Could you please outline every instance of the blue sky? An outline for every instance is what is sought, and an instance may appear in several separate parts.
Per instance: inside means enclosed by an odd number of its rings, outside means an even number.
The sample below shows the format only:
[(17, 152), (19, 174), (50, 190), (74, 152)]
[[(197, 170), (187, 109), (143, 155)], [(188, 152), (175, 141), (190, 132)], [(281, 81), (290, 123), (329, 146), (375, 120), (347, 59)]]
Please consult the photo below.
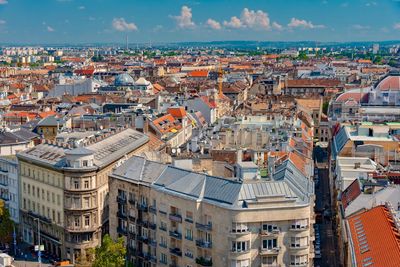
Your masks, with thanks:
[(189, 1), (169, 0), (0, 0), (0, 43), (75, 43), (114, 42), (123, 42), (127, 34), (131, 43), (232, 40), (287, 41), (313, 40), (318, 41), (367, 41), (400, 39), (400, 0), (220, 0), (195, 0)]

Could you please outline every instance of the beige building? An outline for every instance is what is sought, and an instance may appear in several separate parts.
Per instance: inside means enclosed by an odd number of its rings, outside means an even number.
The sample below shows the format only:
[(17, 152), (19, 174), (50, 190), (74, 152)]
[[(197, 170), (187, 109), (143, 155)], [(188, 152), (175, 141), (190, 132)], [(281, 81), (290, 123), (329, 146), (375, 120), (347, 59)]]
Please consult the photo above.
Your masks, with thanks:
[(21, 229), (24, 241), (33, 244), (38, 244), (37, 226), (40, 221), (41, 242), (45, 247), (46, 252), (75, 262), (84, 256), (87, 249), (99, 245), (101, 241), (102, 231), (107, 231), (108, 219), (107, 201), (108, 189), (108, 176), (114, 167), (135, 153), (139, 153), (147, 148), (148, 136), (129, 128), (119, 128), (113, 131), (101, 133), (97, 132), (74, 132), (60, 135), (55, 141), (48, 141), (18, 154), (20, 167), (19, 172), (20, 189)]
[(313, 182), (309, 180), (287, 159), (277, 167), (273, 180), (252, 179), (241, 182), (215, 177), (149, 161), (139, 157), (132, 157), (115, 170), (109, 179), (110, 197), (110, 234), (114, 239), (122, 235), (126, 241), (129, 261), (138, 266), (219, 266), (312, 266), (314, 253), (312, 243), (314, 239), (313, 226), (314, 220), (313, 209), (314, 197)]

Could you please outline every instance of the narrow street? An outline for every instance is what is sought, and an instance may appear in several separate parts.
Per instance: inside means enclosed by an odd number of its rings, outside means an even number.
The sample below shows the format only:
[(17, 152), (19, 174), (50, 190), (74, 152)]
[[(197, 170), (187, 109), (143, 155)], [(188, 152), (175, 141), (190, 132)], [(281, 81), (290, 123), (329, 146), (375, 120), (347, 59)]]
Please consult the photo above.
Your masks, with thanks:
[(322, 162), (327, 158), (320, 153), (316, 153), (316, 158), (318, 161), (318, 180), (317, 185), (315, 191), (316, 197), (316, 201), (315, 210), (316, 214), (320, 214), (319, 218), (316, 223), (319, 225), (315, 232), (319, 231), (320, 238), (320, 242), (321, 258), (314, 260), (314, 266), (327, 267), (339, 267), (338, 254), (336, 249), (334, 231), (331, 217), (332, 213), (332, 208), (330, 199), (331, 199), (329, 186), (329, 173), (328, 166), (326, 162)]

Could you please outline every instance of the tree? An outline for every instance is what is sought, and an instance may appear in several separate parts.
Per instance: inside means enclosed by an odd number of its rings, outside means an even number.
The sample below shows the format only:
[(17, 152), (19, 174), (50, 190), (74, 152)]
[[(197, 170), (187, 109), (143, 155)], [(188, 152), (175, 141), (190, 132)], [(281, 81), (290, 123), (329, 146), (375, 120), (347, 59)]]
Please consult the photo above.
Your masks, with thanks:
[(118, 239), (115, 243), (108, 234), (103, 237), (101, 246), (95, 249), (95, 259), (92, 266), (95, 267), (124, 267), (125, 265), (126, 248), (122, 237), (118, 238)]
[(5, 207), (5, 204), (3, 200), (0, 200), (0, 243), (11, 243), (12, 241), (13, 226), (13, 222), (10, 218), (9, 210)]
[(322, 109), (324, 114), (328, 114), (329, 102), (324, 102), (323, 105)]
[(307, 60), (308, 58), (308, 57), (305, 51), (301, 51), (299, 54), (298, 59), (301, 60)]

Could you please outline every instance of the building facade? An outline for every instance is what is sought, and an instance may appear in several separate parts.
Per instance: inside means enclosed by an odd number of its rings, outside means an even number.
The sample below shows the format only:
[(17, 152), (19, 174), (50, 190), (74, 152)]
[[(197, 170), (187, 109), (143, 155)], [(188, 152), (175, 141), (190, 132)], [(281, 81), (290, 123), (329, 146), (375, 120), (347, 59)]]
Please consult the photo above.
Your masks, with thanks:
[(311, 226), (314, 222), (313, 207), (314, 200), (313, 189), (313, 182), (305, 178), (290, 162), (286, 161), (277, 168), (274, 179), (268, 181), (255, 178), (240, 182), (201, 174), (146, 160), (140, 157), (133, 157), (116, 169), (110, 177), (110, 235), (114, 238), (121, 236), (126, 240), (129, 261), (139, 266), (312, 266), (314, 233)]
[(18, 172), (18, 164), (15, 157), (11, 158), (0, 157), (0, 197), (5, 203), (10, 213), (10, 217), (15, 223), (19, 224), (19, 195)]
[(120, 128), (110, 132), (99, 133), (95, 132), (73, 132), (62, 136), (63, 141), (48, 141), (18, 154), (19, 164), (19, 176), (21, 191), (21, 229), (24, 241), (31, 244), (37, 244), (37, 224), (40, 223), (41, 235), (41, 244), (44, 244), (46, 252), (75, 262), (83, 259), (86, 254), (86, 249), (95, 247), (101, 243), (102, 232), (107, 231), (108, 219), (108, 176), (117, 164), (136, 153), (143, 151), (147, 148), (148, 136), (129, 128)]

